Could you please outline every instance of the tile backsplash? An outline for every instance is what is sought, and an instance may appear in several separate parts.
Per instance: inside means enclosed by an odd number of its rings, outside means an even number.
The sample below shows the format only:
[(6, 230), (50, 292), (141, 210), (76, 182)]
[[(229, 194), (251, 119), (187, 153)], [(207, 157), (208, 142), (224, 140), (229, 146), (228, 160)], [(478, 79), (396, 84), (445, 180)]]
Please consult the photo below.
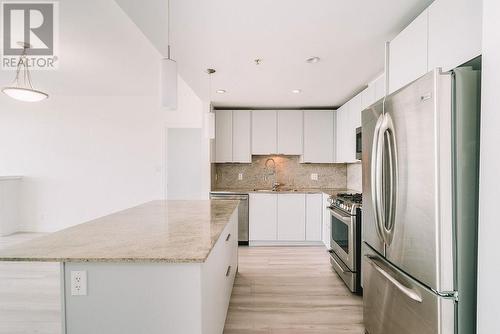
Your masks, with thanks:
[[(271, 188), (273, 183), (277, 182), (286, 187), (307, 188), (346, 188), (347, 184), (347, 168), (345, 164), (300, 164), (300, 156), (271, 156), (252, 156), (252, 164), (223, 163), (212, 164), (212, 189), (235, 189), (240, 188), (249, 189), (253, 188), (266, 189)], [(317, 180), (312, 180), (311, 174), (317, 174)], [(242, 179), (239, 179), (240, 174)]]
[(362, 164), (360, 163), (354, 163), (352, 164), (348, 164), (347, 167), (347, 188), (350, 189), (357, 191), (362, 192)]

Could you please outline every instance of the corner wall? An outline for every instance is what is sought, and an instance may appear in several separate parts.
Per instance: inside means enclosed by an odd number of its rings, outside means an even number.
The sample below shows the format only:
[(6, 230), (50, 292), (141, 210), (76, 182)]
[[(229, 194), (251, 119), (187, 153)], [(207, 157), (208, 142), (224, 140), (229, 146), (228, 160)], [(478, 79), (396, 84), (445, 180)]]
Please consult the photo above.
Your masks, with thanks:
[(483, 28), (482, 87), (481, 142), (480, 201), (478, 258), (479, 256), (478, 281), (478, 334), (485, 334), (500, 333), (500, 323), (498, 319), (499, 310), (500, 290), (498, 286), (500, 274), (500, 253), (498, 249), (498, 242), (500, 234), (500, 225), (499, 216), (496, 210), (498, 206), (498, 195), (500, 187), (500, 179), (497, 174), (500, 169), (500, 159), (498, 146), (500, 142), (500, 127), (499, 96), (498, 92), (500, 85), (500, 2), (496, 0), (483, 0)]

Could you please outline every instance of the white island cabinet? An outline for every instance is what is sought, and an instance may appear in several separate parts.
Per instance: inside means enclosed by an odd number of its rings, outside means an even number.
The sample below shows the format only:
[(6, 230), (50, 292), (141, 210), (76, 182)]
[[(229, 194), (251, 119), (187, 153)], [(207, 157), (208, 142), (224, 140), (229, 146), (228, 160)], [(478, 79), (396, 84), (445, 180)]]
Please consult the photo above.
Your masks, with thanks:
[[(238, 201), (155, 201), (42, 237), (0, 251), (0, 261), (36, 261), (61, 262), (63, 334), (135, 334), (139, 333), (158, 334), (172, 333), (179, 334), (222, 334), (229, 302), (238, 264)], [(76, 277), (86, 278), (76, 283)]]

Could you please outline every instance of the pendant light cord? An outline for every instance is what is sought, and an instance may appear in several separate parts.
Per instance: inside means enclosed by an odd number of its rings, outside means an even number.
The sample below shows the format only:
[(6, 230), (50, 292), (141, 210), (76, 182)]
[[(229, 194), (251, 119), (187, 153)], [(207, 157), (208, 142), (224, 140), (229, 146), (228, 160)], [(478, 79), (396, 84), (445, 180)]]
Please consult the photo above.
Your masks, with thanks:
[(168, 59), (171, 59), (170, 46), (170, 22), (171, 18), (170, 11), (170, 0), (167, 0), (167, 39), (168, 46), (167, 47), (167, 55)]
[(31, 77), (29, 70), (27, 55), (27, 47), (24, 47), (23, 53), (21, 55), (18, 62), (16, 70), (16, 75), (14, 81), (16, 87), (22, 87), (19, 82), (20, 78), (21, 70), (23, 70), (23, 72), (22, 79), (25, 87), (30, 87), (28, 88), (33, 89), (33, 87)]

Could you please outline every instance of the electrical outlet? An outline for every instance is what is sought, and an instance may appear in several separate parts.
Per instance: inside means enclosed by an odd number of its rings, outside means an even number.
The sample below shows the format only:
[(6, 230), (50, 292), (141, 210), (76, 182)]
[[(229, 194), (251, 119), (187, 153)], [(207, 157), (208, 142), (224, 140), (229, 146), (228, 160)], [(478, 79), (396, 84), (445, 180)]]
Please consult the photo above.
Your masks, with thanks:
[(243, 173), (239, 173), (238, 176), (238, 180), (243, 180)]
[(318, 179), (318, 174), (316, 173), (311, 173), (310, 178), (312, 179), (310, 180), (317, 181)]
[(85, 271), (71, 271), (71, 295), (74, 296), (86, 296), (87, 294), (87, 272)]

